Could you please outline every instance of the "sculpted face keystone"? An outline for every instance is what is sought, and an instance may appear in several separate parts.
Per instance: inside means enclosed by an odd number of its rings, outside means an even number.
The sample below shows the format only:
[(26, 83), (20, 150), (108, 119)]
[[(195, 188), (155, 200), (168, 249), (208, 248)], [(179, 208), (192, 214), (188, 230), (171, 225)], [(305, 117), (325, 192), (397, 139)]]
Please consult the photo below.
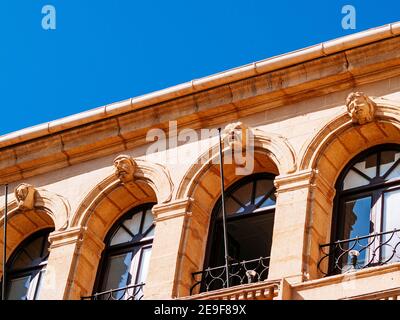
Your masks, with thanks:
[(136, 165), (134, 161), (130, 156), (124, 155), (120, 155), (114, 159), (115, 174), (122, 183), (128, 183), (133, 181), (134, 180), (134, 176)]
[(34, 203), (35, 189), (32, 185), (25, 183), (21, 183), (23, 184), (18, 185), (15, 190), (15, 196), (18, 204), (18, 208), (22, 210), (30, 210), (34, 208)]
[(374, 121), (374, 116), (376, 107), (375, 103), (366, 95), (362, 92), (354, 92), (350, 93), (346, 100), (347, 111), (351, 118), (353, 123), (356, 123), (362, 125), (366, 123)]

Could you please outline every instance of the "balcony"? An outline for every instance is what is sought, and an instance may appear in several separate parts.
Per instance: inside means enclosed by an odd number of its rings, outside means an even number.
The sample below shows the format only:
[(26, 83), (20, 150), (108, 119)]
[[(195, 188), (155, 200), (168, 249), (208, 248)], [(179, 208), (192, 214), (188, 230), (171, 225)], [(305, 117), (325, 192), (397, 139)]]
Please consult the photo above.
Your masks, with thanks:
[(91, 296), (81, 297), (81, 300), (141, 300), (143, 297), (143, 291), (144, 283), (137, 284), (128, 286), (120, 288), (97, 293)]
[(205, 292), (178, 299), (181, 300), (271, 300), (278, 299), (281, 281), (279, 280), (274, 280), (270, 281), (263, 281), (256, 283), (240, 285), (227, 288), (224, 288), (208, 292)]
[(192, 276), (195, 282), (190, 291), (190, 297), (184, 298), (189, 300), (196, 299), (217, 300), (221, 299), (226, 300), (243, 300), (256, 299), (271, 300), (277, 296), (280, 281), (266, 281), (268, 274), (270, 257), (261, 257), (256, 259), (238, 262), (232, 262), (226, 267), (225, 265), (217, 267), (209, 268), (193, 273)]
[(344, 240), (340, 240), (332, 243), (326, 244), (320, 246), (322, 257), (318, 264), (318, 269), (323, 275), (328, 276), (336, 274), (347, 273), (371, 267), (379, 266), (400, 261), (400, 230), (395, 229), (391, 231), (376, 233), (370, 235)]

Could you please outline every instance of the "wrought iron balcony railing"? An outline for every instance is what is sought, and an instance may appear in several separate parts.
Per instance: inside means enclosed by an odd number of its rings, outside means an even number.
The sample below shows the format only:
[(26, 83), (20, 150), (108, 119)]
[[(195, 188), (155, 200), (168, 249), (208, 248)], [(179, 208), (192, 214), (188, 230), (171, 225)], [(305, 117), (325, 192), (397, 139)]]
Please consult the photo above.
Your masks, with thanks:
[[(261, 258), (246, 261), (230, 263), (228, 267), (229, 279), (229, 287), (250, 283), (258, 282), (267, 279), (269, 267), (269, 257), (259, 257)], [(192, 295), (195, 289), (199, 288), (201, 293), (220, 289), (227, 288), (226, 266), (224, 265), (218, 267), (208, 268), (191, 274), (196, 283), (191, 287), (190, 294)]]
[(384, 232), (371, 234), (366, 236), (358, 237), (350, 239), (337, 241), (332, 243), (326, 244), (320, 246), (322, 257), (319, 261), (318, 266), (318, 270), (326, 276), (336, 274), (344, 273), (366, 268), (400, 261), (400, 230), (394, 229), (395, 230)]
[(128, 286), (122, 288), (114, 289), (98, 293), (91, 296), (82, 297), (81, 300), (141, 300), (143, 297), (143, 289), (144, 283), (137, 284)]

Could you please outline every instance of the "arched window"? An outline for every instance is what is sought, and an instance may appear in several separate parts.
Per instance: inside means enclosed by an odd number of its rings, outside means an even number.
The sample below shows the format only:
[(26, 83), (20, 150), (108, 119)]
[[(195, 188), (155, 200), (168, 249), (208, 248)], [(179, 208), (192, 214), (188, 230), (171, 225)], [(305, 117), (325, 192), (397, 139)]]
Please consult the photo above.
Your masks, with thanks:
[[(230, 258), (229, 269), (229, 286), (258, 281), (266, 279), (268, 274), (269, 259), (272, 242), (272, 237), (276, 199), (275, 194), (275, 188), (273, 182), (274, 176), (270, 174), (254, 174), (241, 179), (226, 190), (225, 194), (226, 212), (227, 219), (226, 221), (228, 252)], [(208, 291), (226, 287), (226, 279), (224, 249), (222, 210), (221, 199), (219, 199), (213, 211), (210, 226), (204, 272), (202, 270), (201, 291)]]
[(332, 233), (334, 237), (330, 250), (333, 255), (330, 268), (332, 273), (344, 272), (355, 269), (384, 264), (390, 262), (400, 261), (400, 233), (395, 231), (400, 229), (400, 146), (394, 145), (382, 145), (371, 149), (364, 152), (351, 161), (342, 173), (336, 186), (336, 207), (334, 217)]
[(10, 258), (7, 264), (7, 268), (6, 300), (34, 300), (38, 298), (43, 275), (46, 269), (49, 252), (49, 244), (48, 239), (49, 233), (53, 231), (52, 229), (47, 229), (38, 232), (27, 238), (15, 251)]
[(135, 208), (122, 217), (111, 229), (106, 238), (106, 245), (100, 265), (97, 278), (96, 292), (93, 298), (98, 299), (110, 299), (114, 300), (141, 299), (143, 295), (143, 288), (148, 270), (151, 252), (154, 233), (154, 227), (153, 216), (151, 210), (153, 204), (147, 204)]

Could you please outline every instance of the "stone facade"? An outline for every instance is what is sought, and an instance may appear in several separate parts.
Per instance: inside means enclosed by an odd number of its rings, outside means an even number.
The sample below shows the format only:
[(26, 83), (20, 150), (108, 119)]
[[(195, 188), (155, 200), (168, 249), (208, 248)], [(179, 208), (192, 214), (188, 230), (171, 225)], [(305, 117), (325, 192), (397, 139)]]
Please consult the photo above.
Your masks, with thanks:
[[(350, 276), (342, 275), (323, 277), (317, 266), (321, 255), (319, 245), (330, 242), (335, 184), (341, 171), (354, 156), (374, 145), (400, 142), (400, 24), (397, 23), (247, 66), (161, 92), (110, 105), (79, 115), (8, 135), (0, 139), (0, 183), (8, 183), (13, 193), (9, 193), (7, 257), (28, 236), (41, 229), (53, 227), (48, 265), (39, 299), (78, 299), (92, 294), (107, 231), (127, 210), (143, 203), (154, 202), (153, 213), (156, 223), (153, 247), (143, 299), (297, 299), (396, 298), (400, 284), (400, 263), (360, 270)], [(189, 296), (193, 284), (192, 272), (203, 269), (211, 211), (221, 194), (219, 166), (211, 160), (218, 158), (218, 139), (216, 135), (202, 141), (200, 148), (170, 140), (169, 121), (177, 121), (176, 130), (228, 128), (225, 134), (236, 128), (251, 131), (254, 137), (254, 172), (274, 173), (277, 198), (268, 281), (209, 293)], [(157, 128), (167, 131), (168, 150), (148, 151), (152, 142), (146, 141), (148, 130)], [(233, 164), (224, 165), (226, 188), (240, 179)], [(174, 163), (171, 159), (171, 149), (185, 156)], [(4, 220), (4, 195), (2, 195), (0, 225)]]

